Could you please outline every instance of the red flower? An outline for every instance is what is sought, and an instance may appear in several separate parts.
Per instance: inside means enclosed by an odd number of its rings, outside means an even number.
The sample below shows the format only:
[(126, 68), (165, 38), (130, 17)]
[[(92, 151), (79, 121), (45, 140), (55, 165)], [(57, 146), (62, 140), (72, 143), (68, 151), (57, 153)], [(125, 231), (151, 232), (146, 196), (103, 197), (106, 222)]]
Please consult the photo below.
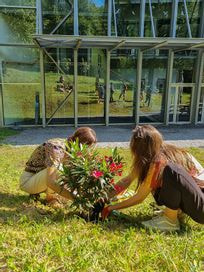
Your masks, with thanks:
[(114, 172), (117, 171), (117, 165), (115, 163), (111, 163), (109, 167), (110, 171), (110, 172)]
[(102, 176), (103, 176), (103, 172), (96, 170), (95, 170), (91, 173), (93, 174), (91, 175), (97, 179)]
[(118, 174), (118, 176), (122, 176), (122, 171), (119, 171)]
[(82, 152), (79, 151), (75, 154), (79, 157), (82, 156)]
[(114, 179), (111, 179), (110, 182), (112, 184), (114, 184)]
[(121, 169), (123, 166), (122, 162), (121, 164), (120, 162), (117, 166), (118, 169)]

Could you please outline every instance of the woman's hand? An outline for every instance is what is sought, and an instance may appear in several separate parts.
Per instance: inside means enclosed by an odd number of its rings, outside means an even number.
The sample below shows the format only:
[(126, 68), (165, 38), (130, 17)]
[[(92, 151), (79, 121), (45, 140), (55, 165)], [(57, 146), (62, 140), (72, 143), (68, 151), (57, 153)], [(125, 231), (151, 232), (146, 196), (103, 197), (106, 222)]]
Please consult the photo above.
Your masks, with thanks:
[(104, 220), (108, 217), (112, 210), (111, 206), (109, 206), (105, 207), (102, 211), (101, 216), (102, 216), (102, 220)]

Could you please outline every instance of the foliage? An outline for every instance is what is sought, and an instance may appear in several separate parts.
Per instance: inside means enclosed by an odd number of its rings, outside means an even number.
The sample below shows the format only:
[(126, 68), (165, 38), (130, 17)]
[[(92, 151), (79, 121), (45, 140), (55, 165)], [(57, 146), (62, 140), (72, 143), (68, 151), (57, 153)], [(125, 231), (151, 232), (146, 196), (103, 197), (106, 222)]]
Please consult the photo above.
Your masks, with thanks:
[(19, 9), (3, 8), (1, 11), (4, 19), (10, 28), (11, 32), (6, 35), (10, 35), (10, 39), (12, 40), (14, 39), (16, 43), (17, 42), (22, 41), (26, 43), (32, 43), (32, 34), (35, 34), (35, 30), (36, 18), (35, 12), (33, 10)]
[(81, 211), (88, 211), (92, 208), (94, 204), (101, 200), (102, 201), (108, 198), (108, 193), (114, 189), (114, 176), (122, 176), (122, 170), (123, 166), (122, 157), (118, 153), (117, 148), (112, 150), (112, 156), (108, 157), (108, 156), (103, 157), (99, 156), (98, 152), (85, 144), (79, 144), (77, 139), (76, 142), (72, 142), (67, 144), (67, 150), (68, 160), (64, 163), (60, 178), (60, 184), (65, 187), (75, 195), (75, 199), (71, 205)]

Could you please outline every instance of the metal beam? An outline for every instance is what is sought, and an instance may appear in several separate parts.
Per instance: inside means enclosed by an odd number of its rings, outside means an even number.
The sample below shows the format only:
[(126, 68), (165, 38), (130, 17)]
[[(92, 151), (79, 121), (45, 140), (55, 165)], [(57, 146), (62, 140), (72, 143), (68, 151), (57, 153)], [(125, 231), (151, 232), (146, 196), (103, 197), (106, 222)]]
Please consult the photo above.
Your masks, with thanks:
[(151, 22), (151, 26), (152, 34), (154, 38), (156, 37), (155, 32), (154, 22), (153, 17), (152, 9), (151, 0), (149, 0), (149, 9)]
[(53, 62), (61, 72), (61, 73), (65, 74), (65, 72), (63, 70), (54, 59), (45, 48), (42, 48), (42, 49), (45, 53)]
[(56, 112), (62, 108), (71, 94), (73, 92), (71, 91), (70, 91), (65, 98), (56, 109), (52, 114), (47, 122), (46, 126), (47, 125), (50, 123), (54, 116)]
[(204, 51), (202, 50), (200, 50), (197, 58), (196, 73), (196, 86), (195, 91), (193, 104), (192, 111), (192, 122), (193, 124), (197, 124), (198, 120), (198, 114), (200, 101), (201, 91), (203, 75), (204, 61)]
[(16, 43), (18, 44), (14, 43), (0, 43), (0, 47), (18, 47), (33, 48), (39, 48), (34, 44), (24, 44)]
[(106, 87), (105, 104), (105, 125), (108, 126), (109, 124), (109, 111), (110, 95), (110, 51), (108, 50), (106, 50), (107, 54), (106, 65)]
[(172, 10), (171, 23), (170, 36), (174, 38), (176, 37), (176, 30), (177, 20), (178, 8), (178, 4), (179, 0), (176, 0), (172, 1)]
[(52, 31), (50, 34), (54, 34), (59, 28), (68, 18), (72, 13), (74, 9), (73, 7), (73, 3), (72, 5), (71, 1), (68, 1), (71, 6), (71, 8), (69, 12), (58, 24)]
[(26, 6), (20, 5), (22, 6), (10, 5), (0, 5), (0, 8), (6, 8), (21, 9), (36, 9), (36, 7), (34, 6)]
[(150, 50), (157, 49), (158, 49), (162, 47), (167, 45), (168, 43), (168, 41), (164, 41), (158, 44), (156, 44), (148, 48), (146, 48), (140, 51), (143, 52)]
[(166, 86), (165, 101), (164, 118), (164, 124), (167, 125), (169, 124), (169, 114), (170, 98), (171, 86), (173, 70), (174, 52), (171, 50), (169, 50), (168, 60), (167, 69)]
[(44, 58), (43, 51), (41, 48), (40, 53), (40, 71), (41, 81), (41, 85), (42, 93), (41, 91), (42, 97), (42, 104), (41, 102), (42, 110), (42, 123), (43, 127), (46, 127), (46, 94), (45, 79), (44, 62)]
[(137, 125), (139, 124), (140, 106), (140, 97), (141, 87), (142, 71), (142, 62), (143, 54), (139, 48), (138, 50), (137, 67), (136, 85), (136, 89), (135, 110), (135, 124)]
[(74, 103), (74, 124), (76, 128), (78, 125), (78, 50), (76, 49), (74, 49), (74, 97), (73, 95)]
[(173, 51), (176, 53), (177, 52), (188, 50), (190, 50), (201, 47), (201, 48), (204, 47), (204, 43), (197, 43), (199, 44), (195, 44), (189, 47), (187, 47)]
[(189, 19), (187, 6), (186, 1), (187, 0), (183, 0), (184, 4), (184, 8), (186, 20), (187, 27), (189, 36), (189, 38), (192, 38), (191, 30), (190, 25)]
[(110, 52), (111, 51), (118, 49), (120, 47), (125, 44), (125, 40), (121, 40), (121, 41), (117, 43), (117, 45), (112, 48), (111, 48)]
[(144, 37), (144, 28), (145, 12), (145, 6), (146, 0), (141, 0), (140, 3), (140, 24), (139, 35), (140, 37)]

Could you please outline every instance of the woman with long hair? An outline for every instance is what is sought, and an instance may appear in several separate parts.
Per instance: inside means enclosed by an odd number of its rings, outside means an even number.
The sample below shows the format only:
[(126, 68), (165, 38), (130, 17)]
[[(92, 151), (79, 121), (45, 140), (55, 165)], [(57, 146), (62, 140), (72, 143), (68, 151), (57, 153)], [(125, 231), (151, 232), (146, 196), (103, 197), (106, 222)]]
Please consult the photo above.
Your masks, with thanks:
[(38, 195), (43, 192), (47, 193), (46, 194), (46, 199), (48, 203), (52, 204), (52, 206), (57, 206), (58, 198), (56, 197), (56, 193), (70, 200), (74, 199), (73, 198), (72, 194), (67, 190), (56, 183), (59, 175), (59, 171), (58, 170), (62, 162), (67, 159), (66, 154), (66, 142), (75, 141), (78, 139), (79, 143), (90, 145), (95, 144), (97, 140), (95, 131), (88, 127), (80, 127), (70, 136), (68, 137), (66, 141), (62, 139), (51, 139), (38, 146), (34, 151), (28, 161), (27, 161), (25, 169), (20, 178), (20, 189), (26, 192), (31, 195)]
[(137, 191), (134, 196), (122, 202), (105, 208), (102, 212), (102, 217), (106, 218), (111, 211), (130, 207), (140, 203), (151, 193), (152, 193), (158, 205), (165, 205), (166, 207), (163, 214), (142, 223), (143, 226), (166, 231), (175, 231), (180, 229), (178, 214), (180, 210), (185, 213), (198, 223), (204, 224), (204, 193), (201, 188), (204, 187), (203, 181), (199, 179), (199, 175), (203, 170), (202, 166), (196, 161), (196, 159), (184, 150), (173, 145), (164, 143), (162, 136), (157, 129), (150, 125), (144, 125), (142, 126), (138, 126), (133, 130), (133, 134), (130, 143), (130, 148), (133, 158), (131, 171), (129, 175), (121, 180), (116, 186), (116, 194), (129, 187), (134, 180), (137, 180), (138, 184)]

